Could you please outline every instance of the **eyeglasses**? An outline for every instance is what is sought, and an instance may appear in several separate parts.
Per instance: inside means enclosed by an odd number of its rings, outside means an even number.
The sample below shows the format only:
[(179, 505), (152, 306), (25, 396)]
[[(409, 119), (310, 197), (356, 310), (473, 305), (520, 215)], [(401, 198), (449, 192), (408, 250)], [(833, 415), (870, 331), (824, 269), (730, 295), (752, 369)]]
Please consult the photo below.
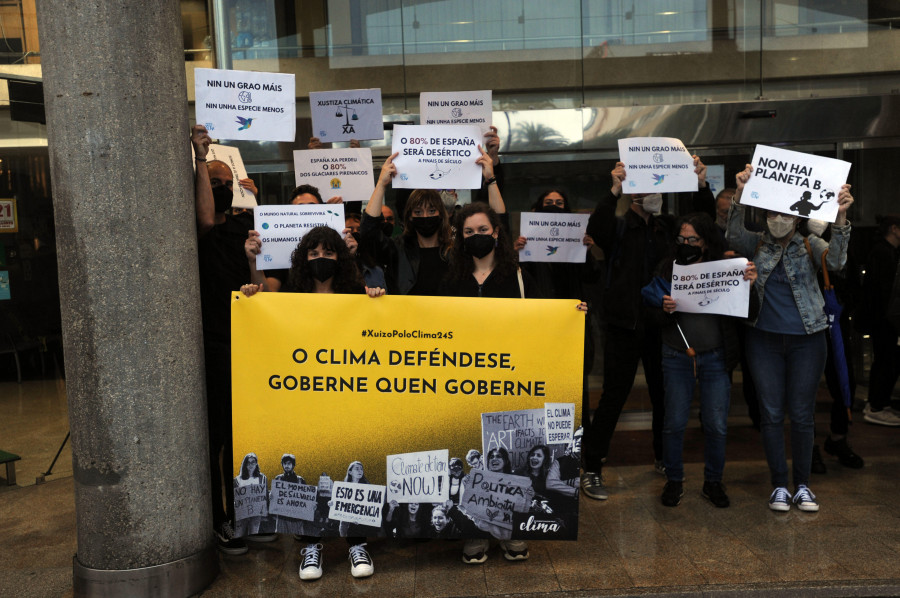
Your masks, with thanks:
[(554, 205), (560, 207), (565, 207), (565, 200), (561, 198), (556, 199), (552, 198), (545, 198), (543, 201), (543, 205), (547, 206), (550, 205)]
[(695, 245), (699, 244), (702, 240), (701, 238), (696, 236), (685, 237), (680, 235), (676, 237), (677, 244), (682, 244), (687, 243), (691, 245)]

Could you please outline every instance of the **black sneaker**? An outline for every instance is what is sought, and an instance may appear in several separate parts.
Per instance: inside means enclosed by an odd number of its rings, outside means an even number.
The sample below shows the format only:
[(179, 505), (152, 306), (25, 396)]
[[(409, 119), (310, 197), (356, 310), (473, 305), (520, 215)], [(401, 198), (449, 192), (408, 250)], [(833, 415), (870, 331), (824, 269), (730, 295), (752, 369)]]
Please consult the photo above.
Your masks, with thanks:
[(726, 508), (730, 506), (730, 501), (725, 491), (724, 485), (720, 482), (705, 481), (702, 490), (702, 496), (710, 501), (716, 508)]
[[(811, 465), (811, 473), (820, 474), (827, 474), (827, 468), (821, 456), (818, 445), (814, 445), (813, 449)], [(826, 439), (826, 447), (828, 442)]]
[(860, 469), (864, 467), (864, 460), (858, 455), (852, 451), (844, 437), (839, 440), (832, 440), (829, 436), (824, 443), (824, 451), (830, 455), (836, 456), (841, 464), (847, 467), (855, 469)]
[(215, 530), (217, 541), (217, 546), (220, 551), (226, 554), (235, 556), (244, 554), (248, 552), (248, 547), (244, 540), (239, 538), (235, 538), (233, 528), (230, 522), (224, 522), (219, 528)]
[(374, 572), (374, 564), (369, 554), (366, 549), (366, 543), (360, 544), (349, 547), (349, 559), (351, 563), (351, 575), (355, 578), (363, 578), (371, 576)]
[(683, 483), (679, 481), (668, 481), (665, 485), (661, 498), (663, 506), (674, 507), (679, 505), (684, 494), (683, 487)]

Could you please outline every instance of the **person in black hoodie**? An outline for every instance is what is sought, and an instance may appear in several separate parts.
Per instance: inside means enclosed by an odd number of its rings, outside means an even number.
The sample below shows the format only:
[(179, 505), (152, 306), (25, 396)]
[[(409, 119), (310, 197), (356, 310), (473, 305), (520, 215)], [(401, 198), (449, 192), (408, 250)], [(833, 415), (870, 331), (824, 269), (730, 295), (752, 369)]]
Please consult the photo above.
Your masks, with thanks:
[[(585, 417), (583, 445), (584, 472), (581, 477), (581, 489), (591, 499), (604, 500), (609, 497), (602, 476), (602, 470), (619, 416), (632, 388), (639, 360), (642, 363), (652, 407), (653, 446), (657, 472), (664, 473), (662, 462), (662, 428), (664, 415), (663, 384), (661, 369), (661, 342), (659, 329), (645, 313), (640, 296), (641, 289), (649, 282), (658, 263), (668, 250), (675, 235), (672, 216), (661, 214), (663, 200), (660, 194), (645, 194), (626, 195), (632, 203), (623, 217), (617, 218), (615, 212), (626, 175), (624, 163), (618, 162), (612, 173), (612, 185), (607, 195), (599, 201), (588, 224), (587, 233), (603, 250), (608, 265), (603, 302), (603, 316), (605, 321), (603, 394), (592, 419)], [(694, 155), (695, 172), (698, 177), (698, 191), (690, 196), (691, 212), (700, 211), (714, 214), (715, 201), (706, 181), (706, 166)]]

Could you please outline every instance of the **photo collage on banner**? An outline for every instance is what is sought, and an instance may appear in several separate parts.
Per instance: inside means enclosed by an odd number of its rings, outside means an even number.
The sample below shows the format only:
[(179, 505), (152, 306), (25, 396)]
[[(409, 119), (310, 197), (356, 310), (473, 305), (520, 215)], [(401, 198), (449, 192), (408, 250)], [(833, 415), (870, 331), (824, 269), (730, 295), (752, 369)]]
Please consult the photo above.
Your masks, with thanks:
[[(364, 296), (273, 293), (235, 297), (232, 309), (233, 343), (233, 403), (236, 531), (238, 535), (271, 532), (309, 535), (424, 538), (577, 539), (582, 373), (584, 316), (571, 301), (389, 296), (373, 299)], [(544, 330), (555, 330), (556, 339), (547, 340)], [(317, 314), (296, 319), (285, 314)], [(388, 328), (374, 322), (392, 322)]]

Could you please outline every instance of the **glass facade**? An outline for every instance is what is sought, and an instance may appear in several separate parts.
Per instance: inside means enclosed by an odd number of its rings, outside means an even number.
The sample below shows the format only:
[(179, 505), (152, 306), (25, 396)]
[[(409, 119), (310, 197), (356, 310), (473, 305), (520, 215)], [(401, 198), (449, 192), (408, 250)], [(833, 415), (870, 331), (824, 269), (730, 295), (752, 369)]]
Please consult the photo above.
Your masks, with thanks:
[[(526, 209), (540, 190), (551, 186), (567, 188), (576, 208), (590, 209), (616, 159), (615, 139), (622, 136), (678, 133), (709, 164), (723, 165), (727, 182), (747, 161), (755, 143), (773, 143), (852, 161), (851, 179), (857, 200), (852, 217), (857, 225), (872, 226), (876, 214), (896, 211), (896, 190), (900, 185), (900, 137), (890, 119), (877, 116), (900, 92), (900, 4), (878, 0), (503, 0), (479, 3), (463, 0), (181, 0), (189, 101), (193, 101), (193, 69), (220, 66), (227, 57), (234, 69), (296, 74), (298, 127), (296, 143), (237, 143), (260, 192), (260, 203), (278, 203), (294, 184), (291, 151), (305, 147), (310, 133), (308, 95), (309, 91), (380, 87), (387, 122), (418, 122), (419, 92), (492, 89), (495, 126), (500, 130), (506, 178), (504, 196), (513, 211)], [(41, 71), (34, 0), (18, 0), (0, 5), (0, 74), (10, 85), (0, 84), (0, 198), (15, 199), (19, 229), (0, 233), (0, 313), (3, 329), (31, 339), (59, 336), (59, 324), (53, 218), (45, 126), (40, 123), (40, 95), (20, 88), (39, 83)], [(767, 124), (728, 114), (729, 104), (779, 101), (779, 120)], [(804, 101), (850, 98), (846, 108), (804, 114)], [(388, 154), (391, 132), (387, 124), (383, 142), (368, 142), (378, 159)], [(221, 22), (229, 56), (215, 56), (216, 22)], [(852, 117), (874, 103), (876, 115), (855, 129)]]

